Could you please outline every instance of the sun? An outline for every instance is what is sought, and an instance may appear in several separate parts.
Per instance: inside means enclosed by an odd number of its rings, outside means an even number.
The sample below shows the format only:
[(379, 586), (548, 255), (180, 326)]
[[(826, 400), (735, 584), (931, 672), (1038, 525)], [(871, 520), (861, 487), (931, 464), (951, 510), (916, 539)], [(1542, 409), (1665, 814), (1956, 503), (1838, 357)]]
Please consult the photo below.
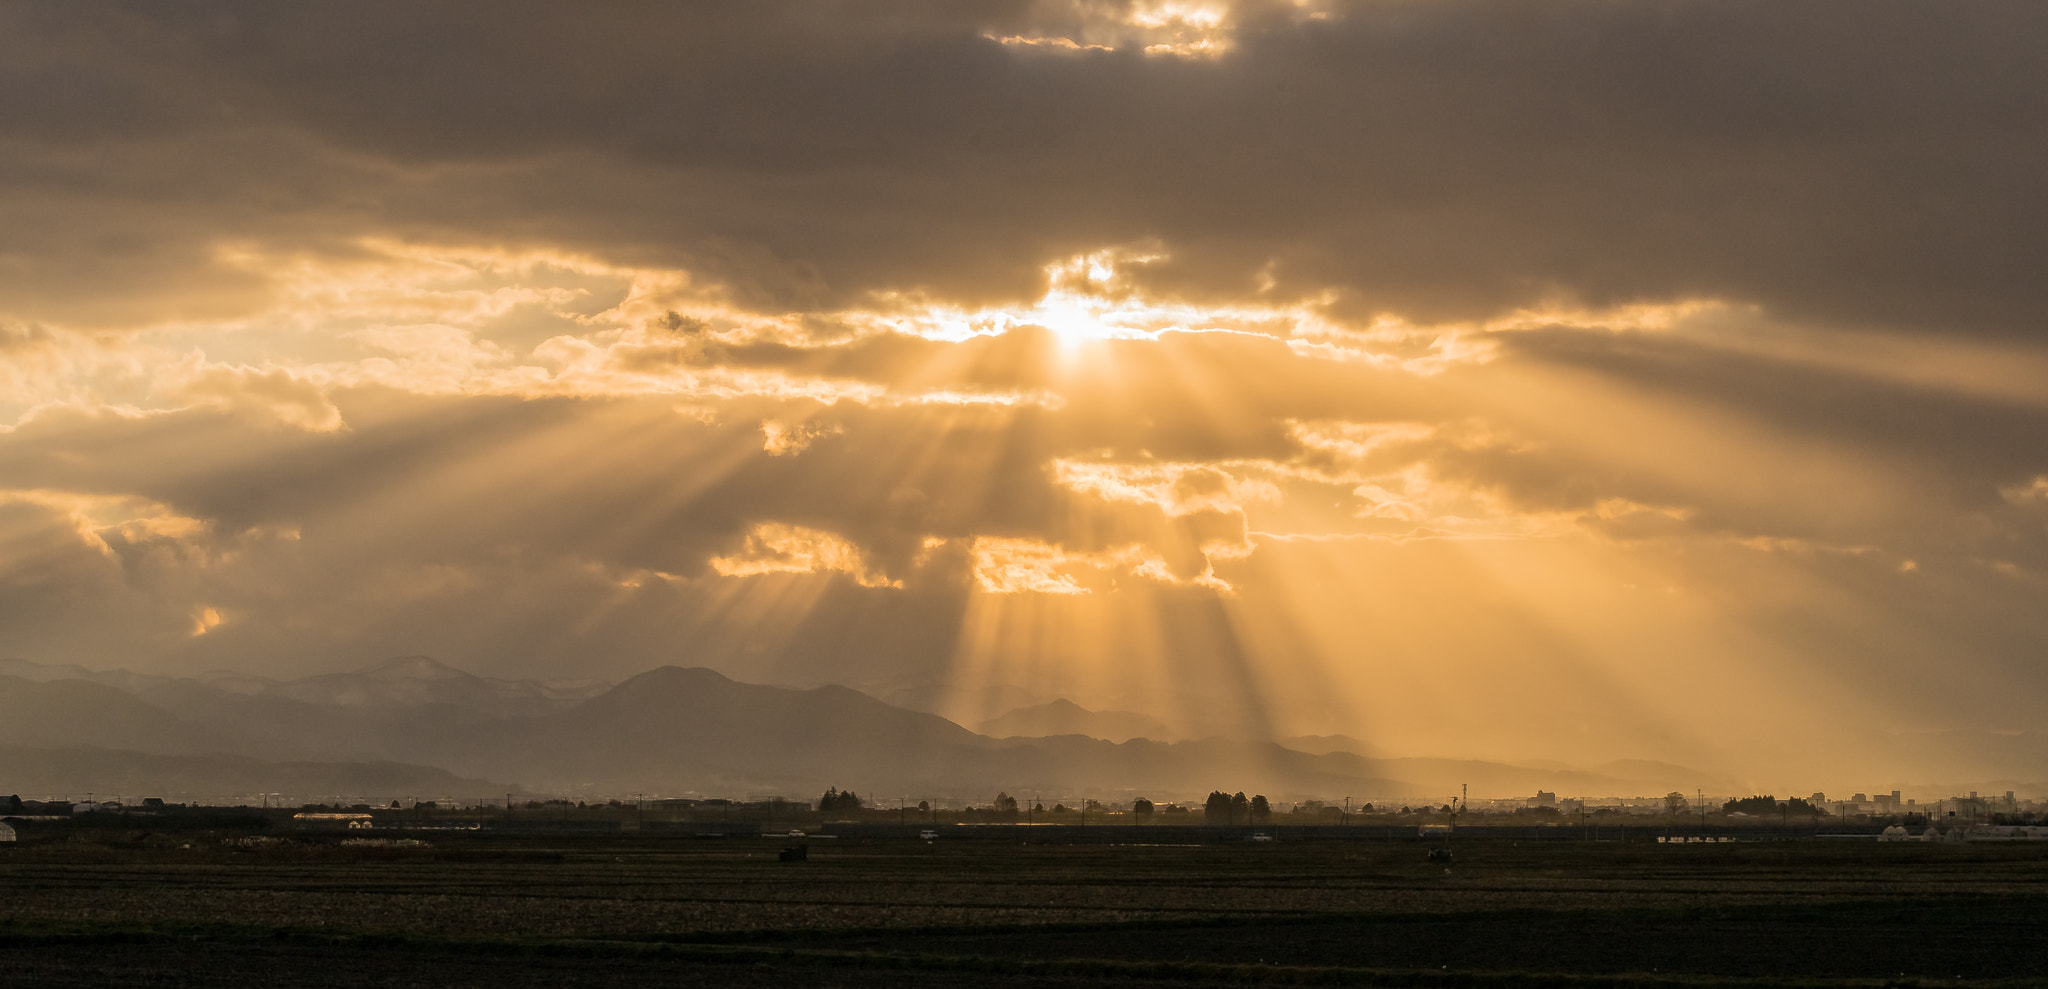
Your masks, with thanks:
[(1129, 333), (1121, 328), (1105, 322), (1090, 299), (1066, 297), (1058, 298), (1050, 294), (1034, 310), (1024, 315), (1023, 321), (1039, 325), (1052, 332), (1063, 347), (1071, 349), (1087, 342), (1114, 338)]
[(1048, 284), (1046, 294), (1029, 310), (1018, 314), (1020, 322), (1043, 326), (1069, 347), (1090, 341), (1151, 336), (1151, 332), (1131, 322), (1132, 287), (1119, 265), (1142, 264), (1161, 259), (1158, 254), (1141, 254), (1125, 250), (1107, 249), (1069, 257), (1045, 266)]

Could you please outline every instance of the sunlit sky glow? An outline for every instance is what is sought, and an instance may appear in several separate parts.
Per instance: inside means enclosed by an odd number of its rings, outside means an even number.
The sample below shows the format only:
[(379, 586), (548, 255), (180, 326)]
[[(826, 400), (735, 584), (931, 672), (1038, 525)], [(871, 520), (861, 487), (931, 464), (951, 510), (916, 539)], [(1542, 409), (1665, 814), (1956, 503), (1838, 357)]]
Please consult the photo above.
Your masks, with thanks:
[(1347, 733), (1383, 754), (1570, 761), (1668, 759), (1783, 792), (2048, 777), (2038, 711), (2048, 707), (2048, 192), (2047, 10), (2037, 4), (1375, 2), (1074, 0), (911, 6), (885, 17), (827, 4), (401, 7), (218, 2), (0, 6), (0, 657), (188, 674), (216, 668), (297, 677), (419, 652), (492, 676), (619, 678), (667, 662), (782, 684), (843, 683), (976, 724), (1032, 699), (1144, 712), (1187, 736)]

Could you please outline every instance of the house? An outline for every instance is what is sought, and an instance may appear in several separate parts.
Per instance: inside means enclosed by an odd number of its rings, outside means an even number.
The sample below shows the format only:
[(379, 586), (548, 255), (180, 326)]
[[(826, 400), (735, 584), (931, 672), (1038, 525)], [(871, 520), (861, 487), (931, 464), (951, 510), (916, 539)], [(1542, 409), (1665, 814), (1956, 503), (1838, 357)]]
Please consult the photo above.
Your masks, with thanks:
[(0, 821), (0, 843), (17, 841), (17, 832), (13, 826), (3, 821)]

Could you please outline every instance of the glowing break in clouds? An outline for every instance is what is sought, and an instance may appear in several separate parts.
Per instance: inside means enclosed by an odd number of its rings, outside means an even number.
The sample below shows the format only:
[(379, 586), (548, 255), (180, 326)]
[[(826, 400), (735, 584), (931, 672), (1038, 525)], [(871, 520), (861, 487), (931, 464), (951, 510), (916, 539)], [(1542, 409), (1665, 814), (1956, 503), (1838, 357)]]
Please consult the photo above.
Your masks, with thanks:
[(1216, 576), (1211, 566), (1186, 579), (1174, 573), (1167, 561), (1155, 551), (1137, 542), (1096, 552), (1070, 550), (1043, 540), (995, 537), (975, 537), (970, 546), (971, 576), (978, 591), (1000, 595), (1035, 594), (1078, 596), (1117, 589), (1119, 576), (1137, 578), (1161, 584), (1194, 586), (1228, 592), (1232, 586)]
[[(1009, 47), (1027, 51), (1071, 53), (1137, 50), (1147, 55), (1186, 58), (1214, 58), (1233, 50), (1241, 7), (1251, 5), (1225, 0), (1037, 0), (1026, 15), (1029, 25), (1023, 33), (988, 36)], [(1299, 19), (1325, 19), (1329, 14), (1320, 0), (1293, 0), (1286, 4)]]
[[(1494, 357), (1494, 334), (1574, 319), (1604, 319), (1617, 326), (1649, 326), (1684, 315), (1671, 308), (1624, 313), (1520, 313), (1488, 324), (1417, 325), (1384, 314), (1359, 327), (1331, 317), (1332, 296), (1269, 303), (1199, 304), (1149, 294), (1131, 272), (1171, 260), (1155, 246), (1105, 248), (1046, 263), (1044, 293), (1026, 303), (970, 309), (915, 293), (875, 291), (868, 306), (820, 312), (763, 313), (736, 304), (725, 287), (686, 270), (626, 267), (568, 253), (432, 246), (370, 238), (345, 258), (279, 255), (246, 246), (224, 254), (224, 263), (269, 279), (273, 306), (236, 321), (170, 323), (90, 336), (38, 330), (13, 334), (12, 359), (0, 366), (0, 415), (24, 416), (43, 406), (103, 407), (136, 414), (205, 406), (316, 433), (348, 427), (332, 396), (337, 390), (373, 387), (440, 396), (591, 397), (662, 396), (716, 402), (749, 397), (820, 402), (1058, 407), (1067, 398), (1057, 390), (979, 386), (941, 376), (866, 377), (790, 361), (779, 367), (737, 359), (746, 348), (783, 347), (791, 355), (847, 353), (861, 342), (893, 333), (952, 344), (1042, 326), (1070, 345), (1093, 340), (1156, 340), (1163, 333), (1240, 333), (1283, 340), (1302, 357), (1426, 375)], [(779, 455), (798, 453), (823, 434), (792, 420), (764, 421), (764, 448)]]
[(709, 564), (720, 576), (741, 577), (775, 573), (818, 574), (833, 572), (846, 574), (862, 587), (901, 588), (902, 582), (871, 571), (858, 548), (844, 538), (829, 532), (798, 526), (770, 522), (757, 524), (748, 535), (741, 550), (735, 554), (710, 558)]
[(119, 557), (118, 547), (160, 544), (181, 546), (181, 555), (195, 556), (203, 562), (209, 554), (203, 543), (211, 528), (205, 520), (184, 515), (159, 502), (135, 496), (114, 496), (47, 490), (0, 490), (0, 505), (32, 505), (52, 513), (63, 520), (79, 547), (111, 560)]

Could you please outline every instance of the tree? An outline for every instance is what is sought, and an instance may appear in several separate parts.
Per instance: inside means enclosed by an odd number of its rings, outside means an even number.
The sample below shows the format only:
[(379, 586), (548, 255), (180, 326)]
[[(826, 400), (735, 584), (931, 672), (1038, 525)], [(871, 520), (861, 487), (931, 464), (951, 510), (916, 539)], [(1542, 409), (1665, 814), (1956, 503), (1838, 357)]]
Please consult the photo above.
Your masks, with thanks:
[(1687, 813), (1690, 806), (1689, 802), (1679, 791), (1671, 791), (1664, 797), (1664, 803), (1667, 813), (1675, 817)]
[(1019, 811), (1019, 801), (1005, 792), (999, 792), (995, 799), (993, 808), (997, 813), (1014, 817)]
[(856, 793), (850, 790), (841, 791), (835, 788), (829, 788), (819, 802), (818, 809), (820, 813), (844, 813), (857, 812), (863, 808), (863, 803)]
[(1132, 813), (1139, 818), (1150, 818), (1155, 808), (1153, 803), (1148, 799), (1140, 797), (1133, 802)]
[(1230, 798), (1230, 813), (1228, 823), (1234, 824), (1249, 821), (1249, 799), (1241, 790)]
[(930, 812), (931, 808), (928, 801), (920, 801), (917, 808), (920, 813), (926, 813)]
[(1256, 795), (1251, 799), (1249, 807), (1249, 821), (1254, 824), (1264, 824), (1269, 822), (1271, 815), (1270, 805), (1265, 795)]
[(1778, 801), (1772, 795), (1761, 795), (1727, 801), (1721, 810), (1725, 814), (1738, 812), (1757, 816), (1776, 815), (1779, 811)]
[(1231, 816), (1231, 797), (1221, 791), (1212, 791), (1205, 802), (1204, 811), (1204, 819), (1206, 824), (1229, 824)]

